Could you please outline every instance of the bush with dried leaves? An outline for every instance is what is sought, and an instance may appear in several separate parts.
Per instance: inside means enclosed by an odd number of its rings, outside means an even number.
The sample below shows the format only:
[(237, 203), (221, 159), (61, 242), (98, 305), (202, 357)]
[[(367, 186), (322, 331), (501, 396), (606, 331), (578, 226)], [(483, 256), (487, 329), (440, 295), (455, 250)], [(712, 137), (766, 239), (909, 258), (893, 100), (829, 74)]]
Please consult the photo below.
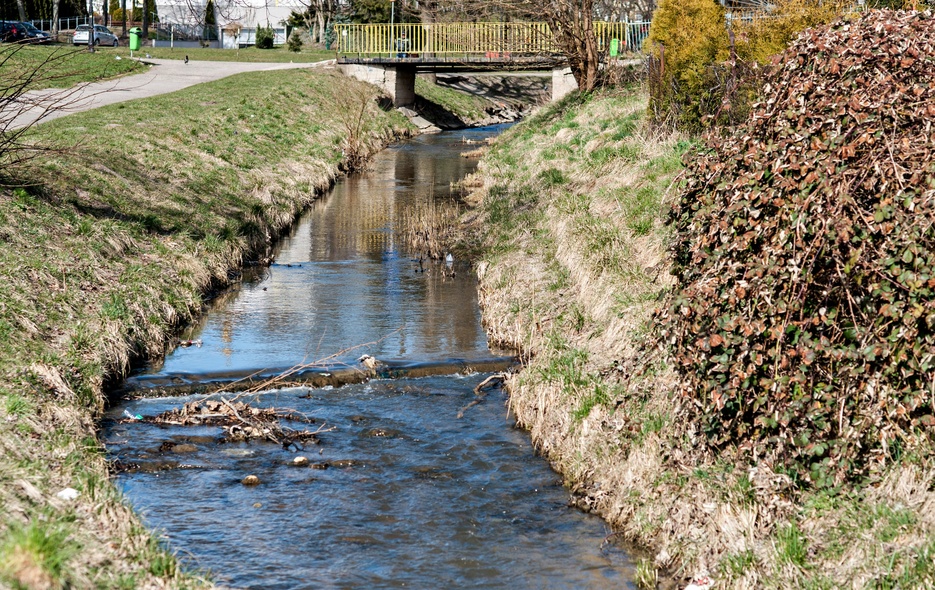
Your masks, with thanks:
[(710, 136), (707, 150), (687, 158), (688, 178), (670, 218), (676, 229), (674, 270), (679, 282), (660, 318), (681, 372), (682, 413), (702, 426), (708, 447), (719, 449), (732, 444), (797, 476), (801, 483), (828, 487), (870, 473), (883, 464), (913, 451), (923, 457), (935, 425), (935, 139), (931, 125), (935, 112), (935, 14), (873, 10), (860, 17), (803, 33), (778, 61), (766, 81), (764, 102), (755, 105), (749, 121), (729, 138)]

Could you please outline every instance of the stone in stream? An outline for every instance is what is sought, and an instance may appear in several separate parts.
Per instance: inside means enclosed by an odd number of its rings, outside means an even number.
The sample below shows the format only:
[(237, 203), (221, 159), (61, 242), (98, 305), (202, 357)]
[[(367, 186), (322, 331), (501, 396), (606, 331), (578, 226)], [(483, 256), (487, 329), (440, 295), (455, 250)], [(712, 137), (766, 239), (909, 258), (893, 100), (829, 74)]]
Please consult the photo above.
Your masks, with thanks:
[(364, 436), (378, 438), (386, 437), (387, 438), (396, 438), (400, 437), (402, 433), (398, 430), (386, 428), (381, 428), (377, 427), (368, 430), (364, 432)]
[(249, 449), (233, 448), (228, 449), (220, 450), (220, 454), (233, 457), (249, 457), (254, 455), (257, 453), (254, 451)]
[(307, 466), (309, 463), (309, 458), (302, 456), (296, 456), (292, 461), (292, 465), (297, 466)]
[(260, 479), (254, 475), (249, 475), (244, 477), (241, 483), (244, 485), (251, 486), (257, 485), (260, 483)]
[(336, 468), (347, 468), (360, 465), (360, 462), (352, 459), (344, 459), (330, 462), (330, 465)]
[(171, 441), (166, 441), (161, 444), (158, 451), (162, 453), (168, 452), (177, 453), (189, 453), (197, 451), (197, 447), (194, 445), (186, 443), (178, 443)]

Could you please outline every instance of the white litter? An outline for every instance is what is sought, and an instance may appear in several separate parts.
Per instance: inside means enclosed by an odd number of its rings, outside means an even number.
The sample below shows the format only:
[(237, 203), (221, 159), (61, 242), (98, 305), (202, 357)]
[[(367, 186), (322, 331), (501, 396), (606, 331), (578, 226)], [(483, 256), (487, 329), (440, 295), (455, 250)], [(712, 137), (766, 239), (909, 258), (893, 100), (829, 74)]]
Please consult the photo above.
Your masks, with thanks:
[(75, 500), (80, 495), (79, 491), (69, 487), (62, 490), (56, 494), (56, 497), (62, 500), (69, 501)]
[(693, 580), (690, 584), (686, 586), (684, 590), (708, 590), (713, 587), (714, 583), (713, 579), (708, 576), (701, 576), (693, 579)]

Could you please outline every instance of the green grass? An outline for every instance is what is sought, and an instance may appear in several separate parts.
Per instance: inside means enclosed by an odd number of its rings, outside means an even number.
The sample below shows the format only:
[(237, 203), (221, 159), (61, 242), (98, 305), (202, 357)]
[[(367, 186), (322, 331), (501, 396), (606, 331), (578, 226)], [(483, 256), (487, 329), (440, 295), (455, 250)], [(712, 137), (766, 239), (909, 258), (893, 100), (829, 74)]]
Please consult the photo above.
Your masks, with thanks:
[[(335, 176), (353, 117), (347, 107), (365, 104), (363, 124), (357, 131), (365, 151), (373, 151), (412, 128), (401, 114), (379, 109), (373, 87), (333, 73), (302, 70), (241, 75), (170, 94), (58, 118), (32, 129), (29, 139), (47, 145), (64, 145), (94, 129), (95, 141), (50, 153), (22, 168), (2, 171), (6, 183), (20, 186), (0, 190), (0, 336), (0, 449), (0, 531), (19, 531), (0, 555), (0, 574), (7, 586), (23, 585), (19, 557), (25, 555), (40, 573), (71, 587), (106, 587), (199, 586), (200, 577), (180, 570), (176, 560), (135, 523), (107, 477), (106, 466), (91, 426), (104, 404), (104, 384), (125, 374), (133, 357), (159, 355), (174, 332), (201, 312), (203, 293), (230, 280), (228, 272), (264, 250)], [(29, 481), (47, 498), (66, 486), (81, 490), (75, 509), (49, 513), (22, 493), (18, 481)], [(116, 564), (93, 572), (85, 553)], [(99, 510), (115, 516), (97, 519)]]
[(415, 86), (416, 94), (426, 100), (442, 107), (448, 111), (457, 115), (463, 120), (468, 121), (479, 120), (485, 117), (485, 108), (491, 105), (490, 101), (486, 98), (457, 91), (434, 84), (421, 77), (417, 77)]
[[(54, 517), (47, 521), (33, 520), (26, 524), (15, 522), (11, 523), (0, 545), (0, 579), (9, 583), (14, 587), (26, 588), (32, 586), (36, 587), (69, 586), (75, 582), (70, 579), (67, 563), (80, 551), (81, 547), (74, 538), (73, 529), (74, 525), (66, 520)], [(9, 576), (4, 574), (14, 570), (27, 573), (29, 577), (23, 575)], [(23, 584), (23, 578), (30, 580), (33, 584)]]
[[(924, 457), (893, 459), (891, 465), (878, 465), (875, 484), (864, 489), (796, 490), (794, 475), (737, 459), (738, 450), (726, 445), (719, 457), (693, 455), (700, 431), (672, 418), (681, 400), (671, 369), (680, 360), (657, 350), (658, 321), (653, 312), (671, 284), (664, 253), (669, 237), (665, 219), (684, 156), (697, 141), (673, 136), (663, 142), (643, 128), (639, 119), (645, 111), (632, 97), (605, 91), (544, 107), (534, 117), (504, 133), (485, 159), (486, 199), (482, 202), (485, 273), (497, 279), (480, 284), (488, 324), (509, 326), (493, 336), (522, 347), (530, 358), (509, 403), (522, 424), (534, 427), (553, 462), (573, 486), (589, 475), (600, 482), (625, 480), (639, 473), (623, 490), (607, 490), (609, 511), (626, 515), (612, 525), (654, 545), (671, 535), (674, 540), (665, 547), (676, 575), (709, 567), (717, 587), (834, 588), (935, 588), (935, 529), (928, 514), (932, 496), (930, 462)], [(696, 537), (697, 523), (671, 517), (673, 506), (678, 514), (707, 512), (715, 520), (736, 518), (741, 528), (753, 523), (740, 546), (735, 532), (723, 535), (710, 527)], [(627, 344), (622, 354), (600, 335), (605, 328)], [(637, 575), (655, 585), (655, 567), (646, 560)], [(653, 472), (645, 460), (662, 451), (660, 466)], [(681, 458), (667, 466), (668, 453)], [(625, 332), (613, 320), (628, 322)], [(530, 217), (525, 202), (538, 213)]]
[[(259, 49), (252, 47), (237, 49), (197, 48), (175, 48), (156, 46), (158, 47), (145, 47), (141, 50), (134, 53), (134, 57), (148, 54), (153, 58), (183, 60), (187, 54), (190, 60), (271, 63), (312, 63), (336, 58), (335, 52), (322, 49), (303, 48), (300, 52), (289, 51), (285, 46), (268, 49)], [(116, 55), (129, 58), (129, 49), (124, 46), (116, 48)], [(114, 51), (105, 49), (103, 51)], [(158, 42), (160, 45), (165, 42)]]
[(143, 71), (146, 66), (130, 59), (115, 59), (119, 52), (103, 49), (90, 54), (86, 49), (67, 46), (45, 46), (5, 44), (0, 46), (0, 94), (12, 84), (27, 83), (27, 88), (31, 90), (50, 88), (67, 88), (83, 82), (104, 80), (131, 73)]
[(776, 543), (776, 549), (780, 563), (791, 564), (800, 567), (806, 567), (808, 555), (807, 548), (807, 540), (805, 536), (793, 521), (784, 525), (780, 526), (775, 535)]
[[(85, 47), (75, 47), (69, 44), (48, 46), (3, 44), (0, 48), (0, 88), (6, 87), (10, 83), (28, 79), (32, 72), (41, 67), (41, 74), (29, 83), (29, 89), (34, 90), (49, 88), (67, 88), (79, 83), (104, 80), (132, 73), (143, 72), (147, 66), (131, 57), (128, 47), (109, 48), (103, 47), (90, 54)], [(316, 49), (306, 49), (297, 53), (281, 48), (262, 50), (253, 47), (235, 50), (231, 49), (148, 47), (134, 53), (133, 58), (139, 58), (148, 54), (153, 58), (182, 60), (187, 56), (192, 60), (217, 61), (287, 63), (312, 63), (335, 58), (334, 52)], [(462, 101), (471, 112), (476, 112), (477, 106), (469, 98)]]
[(748, 550), (740, 552), (728, 554), (722, 558), (719, 564), (719, 568), (722, 575), (733, 577), (740, 577), (750, 568), (756, 564), (756, 557), (752, 551)]

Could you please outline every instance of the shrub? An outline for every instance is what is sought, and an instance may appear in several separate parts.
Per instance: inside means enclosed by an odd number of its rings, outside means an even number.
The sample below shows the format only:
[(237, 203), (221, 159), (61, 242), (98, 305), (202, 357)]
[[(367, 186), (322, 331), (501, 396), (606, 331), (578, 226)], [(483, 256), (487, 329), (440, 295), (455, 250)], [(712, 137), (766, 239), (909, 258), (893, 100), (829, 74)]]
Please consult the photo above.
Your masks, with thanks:
[(256, 47), (260, 49), (269, 49), (273, 48), (275, 35), (271, 26), (264, 27), (258, 26), (256, 30)]
[(303, 46), (303, 42), (299, 30), (295, 29), (291, 34), (288, 39), (287, 43), (287, 47), (290, 51), (295, 52), (299, 52)]
[(757, 62), (764, 65), (769, 63), (772, 57), (784, 51), (797, 35), (808, 28), (830, 23), (844, 14), (852, 3), (845, 0), (824, 0), (820, 2), (813, 0), (773, 0), (773, 9), (767, 14), (758, 15), (750, 21), (737, 22), (734, 27), (737, 33), (737, 52), (739, 57), (744, 60)]
[(729, 27), (722, 9), (714, 0), (663, 0), (655, 14), (647, 42), (655, 62), (651, 68), (650, 85), (651, 90), (650, 115), (658, 122), (668, 120), (691, 132), (698, 132), (713, 125), (737, 123), (744, 120), (761, 84), (762, 72), (759, 66), (768, 64), (773, 56), (783, 51), (798, 33), (810, 27), (828, 23), (846, 12), (849, 5), (845, 0), (774, 0), (769, 11), (752, 14), (752, 20), (733, 19)]
[(729, 56), (728, 47), (729, 42), (722, 7), (713, 0), (661, 0), (653, 18), (647, 42), (652, 56), (663, 64), (650, 79), (651, 90), (650, 109), (656, 121), (672, 116), (684, 127), (696, 129), (700, 128), (703, 109), (699, 106), (713, 93), (709, 69), (710, 64), (726, 61)]
[(814, 29), (798, 37), (766, 80), (767, 101), (755, 106), (748, 122), (730, 137), (709, 136), (707, 151), (687, 158), (688, 178), (670, 217), (676, 231), (674, 249), (677, 286), (660, 318), (680, 370), (683, 417), (701, 426), (708, 448), (738, 447), (815, 485), (828, 486), (862, 476), (909, 452), (928, 452), (935, 429), (935, 220), (935, 138), (928, 129), (935, 112), (935, 62), (929, 59), (935, 44), (935, 17), (930, 13), (872, 11), (855, 21)]

